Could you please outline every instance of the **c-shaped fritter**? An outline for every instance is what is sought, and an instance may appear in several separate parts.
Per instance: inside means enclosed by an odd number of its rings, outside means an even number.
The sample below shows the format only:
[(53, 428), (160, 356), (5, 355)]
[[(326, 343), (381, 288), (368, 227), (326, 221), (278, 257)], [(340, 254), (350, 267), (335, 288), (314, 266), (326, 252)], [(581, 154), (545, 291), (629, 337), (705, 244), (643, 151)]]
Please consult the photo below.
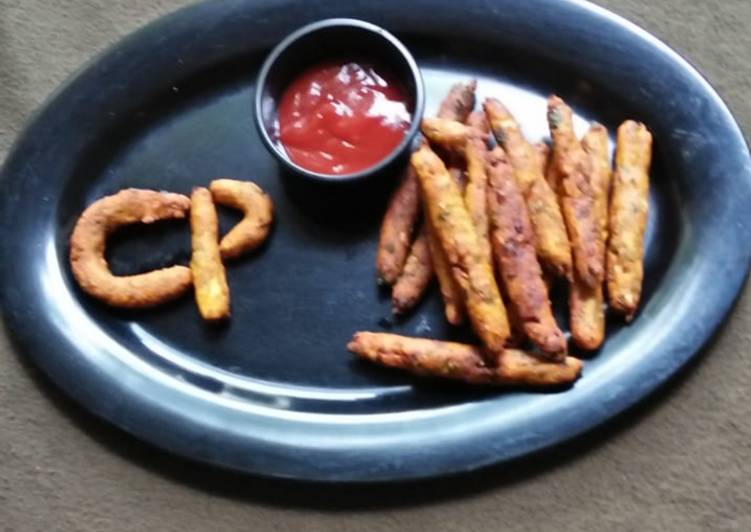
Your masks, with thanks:
[(185, 218), (190, 206), (190, 198), (180, 194), (130, 188), (100, 199), (87, 207), (76, 223), (70, 239), (70, 260), (73, 275), (80, 286), (86, 293), (110, 305), (125, 308), (141, 308), (154, 306), (175, 299), (187, 291), (191, 285), (191, 270), (187, 267), (178, 265), (134, 275), (118, 276), (111, 273), (105, 258), (105, 249), (107, 236), (121, 226), (139, 223), (149, 224), (160, 220)]
[(217, 179), (210, 182), (209, 189), (215, 203), (240, 210), (243, 214), (243, 219), (232, 228), (220, 241), (220, 250), (222, 259), (230, 259), (235, 258), (260, 246), (268, 236), (273, 218), (273, 205), (271, 199), (262, 189), (252, 182), (229, 179)]

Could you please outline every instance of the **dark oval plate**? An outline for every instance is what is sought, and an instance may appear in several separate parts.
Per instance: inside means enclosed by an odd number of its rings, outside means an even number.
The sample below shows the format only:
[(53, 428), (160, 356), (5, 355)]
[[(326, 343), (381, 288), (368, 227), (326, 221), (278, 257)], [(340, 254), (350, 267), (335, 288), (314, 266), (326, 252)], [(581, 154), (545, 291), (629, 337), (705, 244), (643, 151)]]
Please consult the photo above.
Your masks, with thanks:
[[(744, 283), (751, 253), (751, 166), (743, 136), (721, 99), (695, 70), (656, 38), (604, 10), (580, 1), (369, 2), (233, 1), (206, 2), (177, 12), (131, 35), (88, 65), (57, 91), (32, 119), (6, 162), (2, 176), (2, 304), (8, 327), (28, 355), (60, 386), (88, 409), (134, 435), (182, 455), (229, 468), (271, 476), (333, 481), (367, 481), (418, 478), (469, 470), (522, 455), (565, 440), (621, 412), (659, 385), (695, 354), (722, 321)], [(544, 95), (554, 90), (573, 103), (580, 127), (593, 118), (613, 129), (626, 116), (645, 121), (654, 132), (655, 142), (643, 305), (636, 321), (628, 327), (612, 322), (605, 347), (585, 364), (582, 379), (561, 393), (493, 392), (419, 381), (359, 362), (344, 349), (354, 330), (385, 330), (437, 337), (462, 336), (445, 325), (436, 291), (407, 321), (390, 323), (388, 301), (375, 288), (373, 261), (379, 222), (388, 189), (356, 190), (320, 197), (284, 179), (255, 132), (251, 113), (254, 76), (266, 52), (290, 31), (312, 20), (334, 16), (360, 17), (392, 30), (408, 44), (424, 71), (430, 114), (451, 83), (473, 76), (479, 79), (479, 97), (498, 95), (522, 118), (526, 134), (535, 141), (545, 135)], [(150, 312), (129, 313), (108, 309), (83, 296), (72, 281), (67, 260), (67, 241), (72, 225), (86, 203), (128, 185), (184, 192), (219, 175), (255, 180), (272, 195), (278, 219), (269, 243), (256, 255), (228, 266), (234, 313), (229, 326), (215, 330), (201, 323), (191, 297)], [(124, 232), (111, 244), (110, 259), (116, 272), (131, 272), (187, 259), (189, 245), (187, 223)]]

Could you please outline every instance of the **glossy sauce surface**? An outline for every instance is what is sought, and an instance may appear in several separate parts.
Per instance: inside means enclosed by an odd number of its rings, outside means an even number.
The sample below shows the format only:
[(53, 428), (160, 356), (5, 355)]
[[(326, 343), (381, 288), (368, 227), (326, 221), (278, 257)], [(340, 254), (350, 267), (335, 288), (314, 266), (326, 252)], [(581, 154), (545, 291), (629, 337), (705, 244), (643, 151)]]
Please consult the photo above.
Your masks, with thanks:
[(279, 140), (291, 160), (305, 169), (324, 174), (341, 175), (357, 172), (377, 164), (396, 148), (409, 128), (411, 117), (406, 91), (388, 72), (372, 64), (356, 62), (330, 62), (311, 67), (294, 80), (283, 94), (278, 108)]

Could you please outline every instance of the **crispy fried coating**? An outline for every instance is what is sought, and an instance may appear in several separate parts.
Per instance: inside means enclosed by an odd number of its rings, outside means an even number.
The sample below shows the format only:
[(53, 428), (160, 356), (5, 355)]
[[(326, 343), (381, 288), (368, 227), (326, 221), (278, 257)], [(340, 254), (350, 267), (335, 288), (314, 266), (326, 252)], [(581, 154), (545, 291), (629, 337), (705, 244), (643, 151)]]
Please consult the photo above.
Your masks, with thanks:
[(453, 120), (464, 123), (475, 105), (475, 92), (477, 83), (476, 80), (472, 80), (465, 84), (461, 83), (454, 84), (450, 89), (449, 92), (440, 105), (437, 114), (438, 117)]
[(412, 234), (420, 212), (419, 187), (417, 178), (411, 165), (407, 165), (401, 183), (392, 195), (381, 226), (379, 243), (377, 251), (376, 268), (379, 284), (392, 285), (398, 278), (401, 273), (409, 252)]
[(430, 220), (426, 215), (425, 223), (426, 231), (426, 235), (434, 271), (438, 280), (439, 287), (444, 304), (445, 317), (450, 324), (457, 326), (464, 323), (465, 313), (465, 306), (460, 288), (453, 278), (451, 271), (451, 267)]
[[(453, 325), (458, 325), (464, 322), (465, 316), (465, 308), (460, 289), (453, 278), (449, 263), (427, 216), (426, 217), (427, 235), (433, 266), (438, 282), (444, 305), (447, 321)], [(437, 116), (441, 119), (464, 122), (474, 107), (475, 97), (476, 81), (473, 80), (466, 84), (459, 83), (452, 86), (449, 92), (440, 105)], [(450, 153), (446, 155), (448, 170), (453, 180), (460, 189), (464, 189), (466, 180), (464, 171), (461, 165), (461, 157)]]
[(221, 320), (230, 317), (230, 296), (224, 266), (222, 262), (219, 245), (219, 232), (217, 212), (213, 202), (211, 192), (206, 188), (198, 187), (193, 190), (190, 200), (191, 204), (190, 209), (191, 242), (192, 252), (190, 265), (195, 289), (195, 297), (199, 311), (204, 320), (211, 321)]
[[(435, 117), (424, 117), (421, 122), (421, 131), (430, 142), (447, 150), (459, 154), (463, 153), (466, 142), (469, 135), (473, 130), (468, 126), (460, 122), (453, 120)], [(477, 134), (481, 135), (478, 130)]]
[(517, 122), (501, 102), (496, 99), (485, 99), (484, 109), (494, 135), (507, 154), (514, 171), (514, 178), (526, 201), (535, 236), (535, 246), (539, 257), (543, 265), (558, 276), (570, 278), (572, 269), (572, 253), (564, 219), (555, 191), (551, 189), (541, 169), (539, 156), (536, 150), (524, 137)]
[(581, 282), (591, 287), (601, 284), (604, 278), (604, 269), (600, 259), (603, 249), (595, 216), (593, 191), (590, 181), (592, 173), (591, 163), (574, 132), (572, 112), (562, 99), (552, 94), (548, 100), (548, 120), (553, 142), (553, 161), (555, 176), (558, 186), (557, 190), (573, 253), (574, 267)]
[(273, 205), (270, 198), (262, 189), (252, 182), (229, 179), (216, 179), (210, 183), (209, 188), (215, 203), (240, 210), (243, 214), (243, 219), (232, 228), (220, 241), (220, 250), (222, 259), (230, 259), (238, 257), (260, 246), (268, 236), (273, 219)]
[(580, 376), (582, 365), (581, 361), (569, 356), (559, 363), (546, 361), (521, 350), (507, 349), (501, 353), (489, 355), (476, 346), (421, 338), (414, 338), (385, 333), (357, 332), (347, 346), (348, 350), (363, 358), (382, 365), (407, 371), (419, 376), (448, 378), (481, 385), (534, 386), (555, 386), (573, 383)]
[[(581, 283), (576, 275), (569, 291), (569, 302), (571, 335), (575, 344), (583, 349), (594, 350), (600, 347), (605, 338), (605, 318), (603, 288), (602, 284), (591, 287)], [(610, 183), (610, 163), (608, 151), (608, 139), (606, 127), (594, 123), (582, 139), (582, 146), (590, 160), (592, 171), (590, 181), (594, 197), (594, 211), (603, 251), (607, 237), (608, 198)], [(604, 255), (600, 258), (604, 262)]]
[(480, 110), (470, 113), (465, 121), (466, 125), (479, 131), (484, 135), (488, 135), (490, 132), (490, 126), (488, 122), (487, 118), (484, 112)]
[(479, 243), (483, 257), (487, 262), (492, 263), (492, 258), (490, 246), (490, 236), (487, 205), (487, 177), (485, 164), (488, 153), (485, 140), (478, 135), (470, 135), (466, 142), (465, 155), (468, 180), (464, 192), (464, 198), (465, 204), (479, 236)]
[(70, 239), (70, 261), (73, 275), (84, 292), (110, 305), (125, 308), (143, 308), (153, 306), (173, 300), (187, 291), (191, 284), (191, 273), (188, 267), (177, 265), (136, 275), (116, 276), (111, 273), (105, 259), (105, 249), (107, 236), (121, 226), (139, 223), (149, 224), (160, 220), (185, 218), (190, 207), (190, 198), (180, 194), (130, 188), (100, 199), (87, 207), (76, 223)]
[(433, 277), (433, 267), (425, 224), (424, 223), (411, 247), (410, 252), (402, 272), (392, 290), (392, 306), (394, 314), (404, 314), (413, 308), (418, 302)]
[(633, 318), (640, 300), (643, 275), (644, 237), (647, 222), (648, 206), (649, 172), (652, 154), (652, 136), (644, 124), (628, 120), (620, 125), (617, 132), (617, 142), (609, 218), (609, 238), (607, 252), (607, 282), (609, 302), (611, 307), (624, 314), (629, 321)]
[(424, 143), (412, 156), (411, 160), (419, 179), (426, 212), (428, 218), (450, 265), (453, 277), (460, 288), (470, 321), (475, 332), (490, 352), (500, 353), (509, 334), (509, 326), (505, 309), (494, 278), (491, 264), (485, 261), (481, 250), (480, 239), (464, 203), (460, 190), (451, 178), (442, 160)]
[(493, 250), (510, 304), (515, 310), (524, 332), (549, 358), (559, 361), (565, 357), (566, 341), (553, 316), (548, 292), (534, 247), (534, 232), (523, 197), (513, 178), (513, 170), (503, 150), (498, 146), (491, 152), (487, 163), (488, 185), (487, 207), (491, 225), (491, 241)]

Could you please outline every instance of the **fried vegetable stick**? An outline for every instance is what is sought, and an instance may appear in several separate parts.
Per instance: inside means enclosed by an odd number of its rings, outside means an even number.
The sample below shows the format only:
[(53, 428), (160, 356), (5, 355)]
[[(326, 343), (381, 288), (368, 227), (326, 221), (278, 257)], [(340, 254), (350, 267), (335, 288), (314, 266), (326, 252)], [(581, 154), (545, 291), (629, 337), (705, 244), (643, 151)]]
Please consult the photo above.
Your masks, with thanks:
[(418, 218), (420, 209), (419, 200), (419, 185), (412, 166), (408, 165), (400, 184), (393, 194), (382, 222), (376, 260), (376, 267), (379, 284), (393, 285), (400, 275), (409, 252), (412, 233)]
[(439, 118), (454, 120), (458, 122), (465, 122), (475, 106), (475, 92), (477, 83), (476, 80), (472, 80), (465, 84), (459, 83), (455, 84), (450, 88), (449, 92), (440, 105), (437, 114)]
[(440, 158), (425, 143), (412, 155), (411, 160), (419, 179), (426, 212), (428, 218), (450, 265), (453, 277), (460, 288), (470, 321), (476, 333), (490, 352), (500, 353), (509, 334), (509, 326), (505, 309), (494, 278), (491, 264), (484, 260), (478, 235), (466, 208), (458, 186), (454, 183)]
[(426, 235), (434, 271), (438, 280), (439, 287), (444, 304), (445, 317), (449, 323), (456, 326), (460, 325), (464, 322), (465, 312), (465, 307), (460, 288), (453, 278), (450, 265), (430, 220), (426, 215), (425, 223), (426, 231)]
[[(570, 326), (572, 339), (581, 349), (594, 350), (601, 346), (605, 335), (605, 313), (603, 303), (604, 299), (602, 283), (590, 288), (585, 283), (581, 283), (576, 275), (569, 292)], [(582, 146), (590, 160), (592, 171), (590, 181), (594, 196), (594, 212), (603, 249), (607, 238), (608, 197), (610, 182), (610, 166), (607, 130), (601, 124), (593, 124), (582, 139)], [(604, 255), (600, 258), (604, 262)]]
[(572, 267), (572, 254), (564, 220), (556, 194), (550, 187), (541, 170), (538, 154), (535, 149), (524, 137), (518, 124), (508, 110), (497, 99), (485, 99), (484, 109), (494, 135), (507, 154), (514, 171), (514, 178), (526, 201), (534, 231), (536, 250), (542, 264), (556, 275), (570, 278)]
[(615, 161), (609, 218), (609, 237), (607, 253), (607, 285), (610, 306), (625, 315), (628, 321), (632, 320), (639, 303), (643, 277), (644, 235), (647, 221), (648, 205), (649, 171), (652, 154), (652, 136), (644, 124), (628, 120), (618, 127)]
[(404, 314), (417, 304), (433, 276), (433, 267), (425, 224), (424, 223), (412, 245), (402, 273), (392, 288), (392, 306), (394, 314)]
[(522, 329), (532, 342), (553, 360), (560, 361), (565, 357), (566, 341), (553, 316), (548, 292), (534, 247), (534, 234), (524, 199), (513, 178), (513, 170), (503, 150), (498, 146), (491, 153), (487, 161), (488, 184), (487, 207), (491, 225), (491, 241), (494, 254), (509, 300), (521, 322)]
[(460, 155), (464, 152), (464, 148), (467, 139), (472, 129), (468, 126), (460, 122), (452, 120), (434, 117), (424, 117), (421, 122), (421, 131), (430, 142), (439, 146), (449, 151)]
[(127, 308), (143, 308), (153, 306), (173, 300), (185, 293), (191, 285), (191, 273), (189, 268), (178, 265), (130, 276), (116, 276), (110, 272), (105, 256), (106, 239), (113, 232), (122, 226), (139, 223), (150, 224), (160, 220), (185, 218), (190, 206), (190, 200), (185, 195), (130, 188), (100, 199), (88, 206), (77, 221), (70, 239), (70, 260), (73, 276), (84, 292), (112, 306)]
[(581, 282), (591, 287), (601, 284), (604, 278), (604, 268), (600, 259), (603, 249), (595, 216), (593, 190), (590, 182), (592, 171), (590, 162), (574, 132), (573, 125), (572, 111), (559, 97), (552, 95), (548, 100), (548, 120), (553, 142), (553, 165), (558, 186), (557, 190), (573, 253), (574, 267)]
[(466, 142), (465, 155), (467, 169), (468, 181), (464, 191), (464, 201), (480, 240), (479, 243), (483, 258), (487, 262), (492, 264), (492, 258), (490, 246), (490, 235), (487, 204), (487, 177), (485, 164), (488, 153), (485, 141), (478, 133), (469, 136)]
[(500, 354), (491, 355), (493, 364), (486, 363), (487, 355), (478, 346), (420, 338), (413, 338), (385, 333), (357, 332), (347, 346), (348, 350), (367, 360), (386, 366), (405, 370), (418, 376), (447, 378), (482, 385), (537, 386), (555, 386), (573, 383), (581, 375), (582, 361), (568, 356), (560, 363), (545, 361), (521, 350), (507, 349)]
[(212, 181), (209, 186), (214, 202), (229, 207), (237, 209), (243, 212), (243, 219), (232, 228), (220, 241), (220, 250), (222, 259), (231, 259), (253, 250), (262, 244), (269, 234), (273, 218), (273, 206), (270, 198), (262, 189), (252, 182), (229, 179), (218, 179)]
[(480, 132), (485, 135), (489, 134), (490, 130), (490, 126), (487, 120), (486, 114), (482, 111), (472, 111), (468, 116), (465, 122), (468, 127), (474, 128)]
[[(453, 325), (458, 325), (464, 322), (465, 308), (460, 288), (453, 279), (449, 263), (435, 233), (428, 216), (424, 216), (427, 229), (427, 235), (433, 266), (438, 282), (444, 305), (447, 321)], [(464, 122), (468, 117), (475, 104), (475, 97), (476, 81), (473, 80), (466, 84), (459, 83), (452, 86), (448, 94), (441, 103), (437, 114), (438, 118), (460, 122)], [(461, 167), (457, 165), (456, 157), (449, 157), (448, 170), (454, 181), (460, 188), (464, 188), (464, 172)]]
[(194, 282), (196, 302), (200, 313), (204, 320), (211, 321), (221, 320), (230, 317), (230, 301), (229, 290), (219, 248), (219, 233), (217, 212), (212, 199), (211, 193), (207, 188), (197, 187), (192, 191), (190, 212), (191, 242), (192, 252), (190, 266)]

